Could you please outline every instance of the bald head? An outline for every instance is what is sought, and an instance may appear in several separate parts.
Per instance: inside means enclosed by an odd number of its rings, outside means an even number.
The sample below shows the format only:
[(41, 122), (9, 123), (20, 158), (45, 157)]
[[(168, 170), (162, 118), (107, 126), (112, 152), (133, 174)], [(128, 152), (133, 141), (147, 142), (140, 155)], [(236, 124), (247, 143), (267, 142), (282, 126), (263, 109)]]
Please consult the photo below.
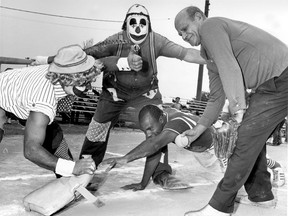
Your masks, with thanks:
[(195, 17), (195, 14), (198, 13), (203, 17), (205, 17), (204, 13), (197, 7), (193, 6), (188, 6), (190, 7), (187, 7), (181, 10), (176, 16), (174, 22), (175, 27), (177, 30), (176, 25), (176, 24), (184, 18), (191, 19), (189, 20), (194, 21)]
[(176, 30), (178, 25), (179, 27), (179, 22), (181, 22), (181, 21), (184, 17), (188, 16), (187, 11), (186, 13), (187, 9), (188, 8), (185, 8), (183, 9), (179, 12), (177, 14), (174, 20), (174, 26)]
[(175, 28), (184, 41), (188, 42), (191, 46), (196, 46), (200, 45), (201, 41), (200, 42), (199, 28), (202, 24), (202, 23), (206, 18), (202, 11), (199, 8), (192, 6), (182, 9), (176, 16), (174, 22)]

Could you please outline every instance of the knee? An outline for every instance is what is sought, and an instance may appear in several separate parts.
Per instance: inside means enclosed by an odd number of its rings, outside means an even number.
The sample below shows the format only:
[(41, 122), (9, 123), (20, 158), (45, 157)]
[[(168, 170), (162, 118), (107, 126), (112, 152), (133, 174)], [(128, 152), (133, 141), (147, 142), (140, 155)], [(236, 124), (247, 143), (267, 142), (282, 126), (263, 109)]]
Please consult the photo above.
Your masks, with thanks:
[(96, 142), (105, 142), (110, 129), (111, 122), (104, 123), (100, 123), (94, 120), (94, 118), (92, 118), (92, 120), (89, 125), (86, 135), (86, 136), (89, 141)]

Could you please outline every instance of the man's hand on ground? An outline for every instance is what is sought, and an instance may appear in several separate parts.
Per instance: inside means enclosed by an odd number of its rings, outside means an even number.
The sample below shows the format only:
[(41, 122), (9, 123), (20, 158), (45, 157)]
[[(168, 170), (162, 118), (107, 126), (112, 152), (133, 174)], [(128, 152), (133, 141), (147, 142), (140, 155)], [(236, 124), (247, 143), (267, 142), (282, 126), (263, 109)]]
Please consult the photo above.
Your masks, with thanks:
[(135, 183), (131, 184), (121, 187), (122, 189), (127, 190), (133, 190), (134, 191), (143, 190), (146, 188), (140, 183)]

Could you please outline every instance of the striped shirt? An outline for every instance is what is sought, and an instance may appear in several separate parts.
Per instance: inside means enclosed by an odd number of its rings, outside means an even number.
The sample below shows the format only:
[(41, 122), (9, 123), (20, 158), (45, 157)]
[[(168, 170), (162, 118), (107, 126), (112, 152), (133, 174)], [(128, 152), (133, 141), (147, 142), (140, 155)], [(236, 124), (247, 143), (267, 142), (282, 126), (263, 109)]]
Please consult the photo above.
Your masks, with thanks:
[(0, 107), (5, 110), (12, 113), (18, 117), (18, 118), (26, 120), (28, 118), (30, 111), (40, 112), (48, 116), (50, 120), (49, 124), (52, 122), (56, 115), (56, 111), (57, 103), (59, 100), (67, 95), (63, 89), (60, 84), (52, 85), (50, 81), (45, 78), (49, 65), (40, 65), (42, 66), (27, 67), (5, 71), (0, 73)]
[[(168, 108), (163, 111), (166, 113), (167, 118), (167, 122), (164, 127), (162, 131), (171, 131), (177, 134), (181, 134), (185, 131), (194, 128), (200, 118), (197, 116), (193, 115), (189, 113), (185, 113), (173, 108)], [(189, 147), (185, 147), (185, 149), (196, 152), (202, 152), (210, 148), (213, 142), (211, 132), (209, 127), (205, 132), (196, 139)]]

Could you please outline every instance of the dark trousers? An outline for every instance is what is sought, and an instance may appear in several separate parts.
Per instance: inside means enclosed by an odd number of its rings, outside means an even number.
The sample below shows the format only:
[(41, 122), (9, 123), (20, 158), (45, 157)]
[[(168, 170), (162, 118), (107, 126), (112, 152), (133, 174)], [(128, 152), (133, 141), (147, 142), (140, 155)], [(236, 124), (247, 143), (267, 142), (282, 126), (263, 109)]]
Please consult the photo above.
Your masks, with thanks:
[[(46, 134), (45, 139), (43, 143), (43, 147), (49, 152), (57, 157), (62, 158), (68, 160), (73, 160), (73, 157), (69, 148), (65, 140), (64, 139), (63, 132), (60, 126), (57, 122), (53, 121), (50, 125), (47, 126), (46, 130)], [(61, 175), (57, 174), (54, 172), (56, 176), (56, 178), (58, 178), (62, 177)]]
[(272, 134), (273, 140), (273, 141), (272, 145), (276, 146), (281, 144), (282, 140), (281, 142), (281, 129), (283, 126), (286, 120), (285, 119), (281, 122), (280, 122), (275, 129)]
[[(53, 121), (50, 125), (47, 126), (46, 130), (46, 134), (45, 139), (43, 145), (43, 147), (47, 150), (52, 154), (64, 159), (71, 160), (73, 160), (73, 157), (69, 148), (66, 142), (64, 143), (63, 144), (64, 138), (63, 130), (57, 122)], [(59, 152), (59, 148), (62, 148), (62, 152), (61, 149)], [(55, 152), (58, 151), (58, 153)], [(66, 149), (67, 147), (67, 151)]]
[[(138, 113), (142, 107), (148, 104), (157, 104), (157, 105), (162, 103), (162, 97), (159, 91), (152, 99), (146, 98), (148, 97), (140, 96), (135, 98), (127, 99), (124, 101), (114, 101), (111, 95), (107, 90), (103, 90), (101, 94), (98, 102), (96, 111), (93, 117), (96, 122), (100, 123), (104, 123), (111, 122), (111, 124), (105, 140), (106, 141), (99, 141), (91, 142), (86, 136), (80, 153), (80, 158), (82, 158), (82, 155), (91, 155), (97, 166), (101, 163), (105, 155), (106, 150), (110, 132), (111, 128), (116, 124), (119, 118), (120, 113), (127, 109), (127, 108), (131, 110), (129, 120), (133, 122), (138, 122)], [(136, 128), (138, 125), (136, 123)]]
[(287, 67), (283, 73), (278, 77), (273, 78), (260, 85), (252, 96), (240, 127), (238, 129), (238, 137), (234, 154), (230, 158), (226, 172), (223, 178), (218, 185), (216, 190), (209, 203), (214, 208), (220, 211), (228, 213), (232, 213), (234, 208), (234, 203), (238, 190), (244, 185), (246, 191), (250, 200), (255, 202), (272, 200), (274, 197), (271, 190), (270, 174), (267, 170), (266, 153), (266, 141), (278, 124), (287, 116), (288, 106), (288, 69)]

